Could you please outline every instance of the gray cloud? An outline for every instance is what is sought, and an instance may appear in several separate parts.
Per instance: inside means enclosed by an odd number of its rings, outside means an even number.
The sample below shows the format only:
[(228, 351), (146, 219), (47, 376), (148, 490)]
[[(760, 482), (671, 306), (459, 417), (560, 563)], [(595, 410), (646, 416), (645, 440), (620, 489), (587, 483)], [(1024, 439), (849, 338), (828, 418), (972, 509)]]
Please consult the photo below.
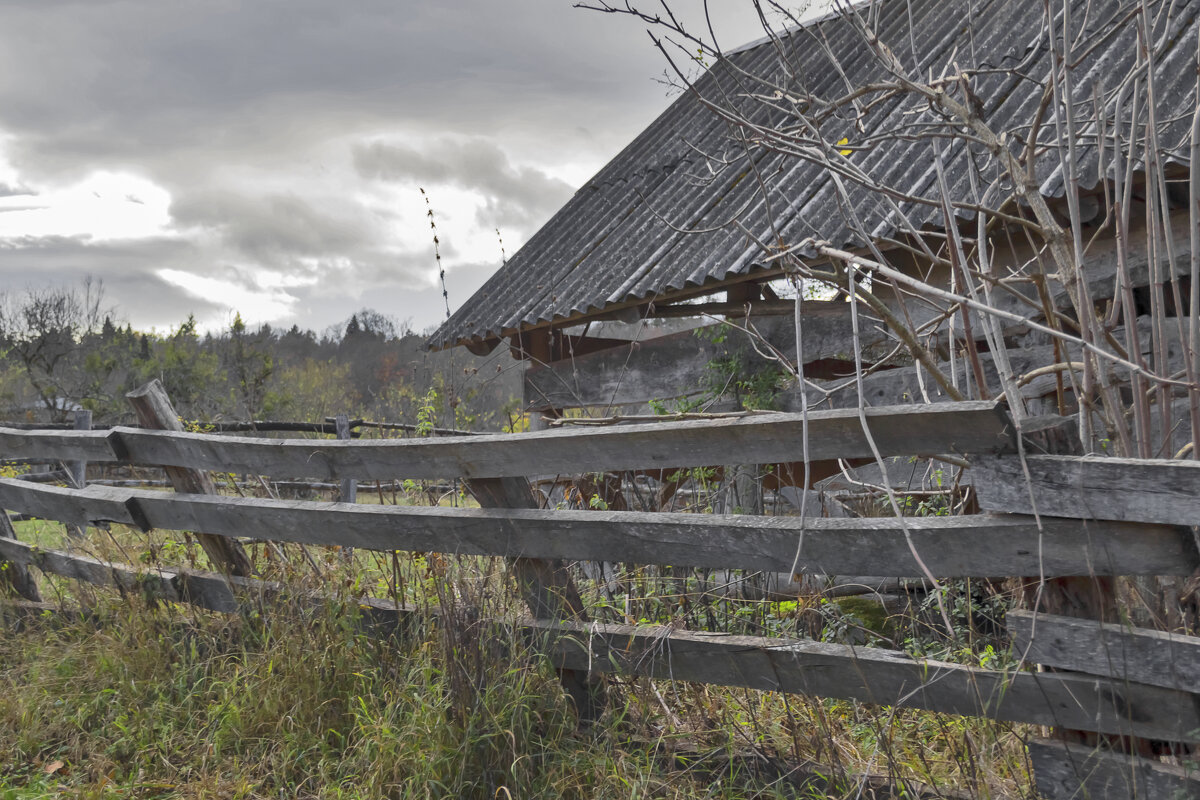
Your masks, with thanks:
[[(221, 277), (254, 287), (257, 267), (320, 280), (318, 286), (286, 289), (297, 300), (292, 320), (317, 329), (366, 304), (423, 326), (439, 317), (440, 289), (431, 285), (432, 251), (407, 252), (394, 231), (416, 228), (359, 191), (375, 182), (440, 181), (478, 195), (480, 227), (502, 227), (510, 251), (569, 196), (570, 187), (554, 174), (562, 166), (597, 165), (617, 151), (665, 105), (664, 89), (652, 80), (663, 68), (661, 57), (631, 20), (572, 9), (572, 0), (471, 0), (460, 3), (401, 3), (394, 0), (261, 0), (252, 4), (203, 0), (10, 0), (0, 30), (0, 143), (17, 176), (0, 187), (3, 197), (70, 184), (101, 169), (141, 176), (170, 192), (177, 235), (123, 243), (61, 238), (0, 242), (0, 279), (12, 284), (22, 274), (70, 281), (87, 272), (102, 277), (137, 324), (172, 325), (192, 308), (209, 313), (223, 304), (195, 299), (153, 275), (160, 268)], [(450, 265), (451, 302), (461, 302), (497, 265)], [(453, 248), (443, 242), (443, 257), (453, 261)]]
[(573, 189), (569, 184), (534, 167), (514, 165), (504, 151), (493, 142), (484, 139), (452, 140), (443, 138), (420, 149), (403, 144), (376, 141), (356, 146), (353, 152), (354, 165), (359, 175), (369, 179), (423, 183), (443, 183), (479, 193), (486, 203), (477, 222), (484, 227), (516, 228), (526, 235), (532, 224), (541, 223), (570, 197)]
[[(192, 312), (199, 317), (214, 315), (224, 310), (225, 304), (213, 299), (198, 298), (159, 277), (154, 270), (166, 263), (197, 268), (200, 254), (190, 242), (165, 237), (139, 240), (94, 241), (86, 237), (19, 237), (0, 240), (0, 257), (7, 285), (13, 289), (34, 288), (51, 285), (79, 285), (85, 278), (92, 277), (102, 280), (107, 300), (115, 305), (121, 318), (135, 318), (139, 326), (167, 329), (180, 323)], [(22, 284), (16, 276), (25, 276), (28, 280)]]

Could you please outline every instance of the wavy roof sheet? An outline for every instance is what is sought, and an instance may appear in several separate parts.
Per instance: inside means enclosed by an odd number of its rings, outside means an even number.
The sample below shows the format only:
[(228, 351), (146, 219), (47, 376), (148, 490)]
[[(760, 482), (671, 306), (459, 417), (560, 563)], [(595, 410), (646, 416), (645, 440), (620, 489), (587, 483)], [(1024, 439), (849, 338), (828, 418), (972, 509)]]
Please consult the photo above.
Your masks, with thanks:
[[(796, 125), (798, 118), (747, 94), (764, 90), (753, 78), (769, 80), (790, 94), (806, 93), (817, 102), (843, 96), (849, 87), (890, 78), (870, 51), (860, 27), (836, 16), (726, 55), (596, 175), (429, 339), (433, 349), (490, 339), (560, 321), (579, 321), (616, 306), (674, 297), (687, 290), (765, 271), (761, 241), (798, 242), (810, 236), (848, 247), (865, 245), (849, 220), (877, 238), (902, 230), (945, 227), (938, 207), (891, 197), (845, 180), (849, 203), (841, 203), (832, 172), (809, 158), (741, 143), (741, 132), (699, 98), (739, 112), (762, 126)], [(955, 69), (982, 70), (971, 82), (976, 108), (991, 129), (1025, 139), (1054, 61), (1040, 4), (995, 0), (880, 0), (860, 13), (872, 31), (914, 76), (948, 75)], [(878, 186), (893, 187), (905, 195), (936, 199), (935, 140), (922, 132), (947, 129), (925, 103), (910, 96), (863, 107), (857, 117), (827, 120), (821, 132), (827, 142), (847, 137), (856, 149), (848, 160)], [(1137, 0), (1074, 0), (1070, 15), (1076, 64), (1070, 74), (1080, 119), (1095, 120), (1094, 99), (1100, 96), (1109, 133), (1115, 119), (1129, 125), (1133, 93), (1143, 98), (1138, 117), (1145, 125), (1145, 90), (1117, 92), (1137, 61)], [(1197, 0), (1150, 4), (1152, 37), (1156, 43), (1154, 78), (1155, 107), (1166, 157), (1185, 164), (1190, 125), (1196, 105)], [(991, 160), (970, 151), (964, 138), (938, 138), (952, 200), (970, 203), (999, 176)], [(1061, 197), (1066, 187), (1057, 146), (1063, 126), (1052, 105), (1038, 134), (1045, 147), (1035, 166), (1043, 194)], [(1081, 186), (1095, 187), (1099, 174), (1095, 124), (1085, 124), (1076, 133)], [(1056, 4), (1053, 31), (1061, 42), (1062, 9)]]

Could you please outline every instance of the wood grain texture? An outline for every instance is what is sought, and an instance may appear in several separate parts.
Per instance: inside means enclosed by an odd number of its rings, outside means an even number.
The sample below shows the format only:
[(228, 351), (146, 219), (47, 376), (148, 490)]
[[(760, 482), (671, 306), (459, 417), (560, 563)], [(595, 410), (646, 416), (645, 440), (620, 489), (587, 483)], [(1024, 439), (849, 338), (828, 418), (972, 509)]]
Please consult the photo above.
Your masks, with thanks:
[(1042, 739), (1029, 741), (1028, 749), (1038, 790), (1046, 800), (1189, 800), (1200, 796), (1200, 775), (1196, 771), (1151, 760), (1059, 741)]
[(0, 453), (7, 459), (63, 460), (68, 461), (80, 460), (109, 462), (117, 460), (108, 439), (111, 431), (24, 430), (9, 428), (0, 428)]
[(928, 709), (939, 712), (1178, 741), (1200, 740), (1200, 715), (1188, 693), (1066, 673), (998, 672), (945, 663), (913, 660), (904, 653), (808, 641), (783, 642), (776, 639), (614, 625), (573, 626), (530, 622), (531, 628), (540, 629), (552, 658), (561, 665), (590, 670), (852, 700), (876, 704)]
[(1118, 678), (1200, 694), (1200, 638), (1159, 631), (1098, 622), (1092, 620), (1012, 610), (1007, 616), (1007, 627), (1013, 639), (1014, 651), (1030, 662), (1096, 675)]
[(1087, 519), (1149, 522), (1192, 526), (1200, 520), (1200, 461), (1146, 460), (1141, 459), (1056, 456), (1027, 457), (1031, 485), (1027, 485), (1019, 459), (1007, 456), (975, 459), (967, 476), (977, 490), (981, 508), (1031, 514), (1035, 503), (1039, 514)]
[[(156, 379), (126, 394), (126, 398), (136, 413), (139, 423), (146, 428), (182, 433), (182, 425), (161, 383)], [(197, 529), (197, 539), (213, 564), (235, 576), (249, 576), (253, 574), (253, 565), (240, 543), (226, 537), (217, 536), (203, 529)], [(217, 491), (207, 472), (184, 465), (162, 464), (176, 492), (193, 494), (216, 495)]]
[[(892, 518), (818, 518), (802, 523), (799, 518), (513, 508), (433, 508), (169, 494), (147, 490), (93, 486), (80, 492), (10, 480), (0, 480), (0, 506), (46, 518), (80, 522), (103, 520), (161, 528), (379, 550), (407, 550), (544, 559), (607, 560), (680, 566), (757, 569), (791, 573), (803, 531), (798, 571), (827, 574), (922, 575), (899, 520)], [(1187, 532), (1172, 526), (1045, 519), (1040, 533), (1032, 518), (1015, 515), (979, 515), (971, 516), (906, 518), (913, 546), (936, 576), (1121, 574), (1189, 574), (1199, 563)]]
[[(728, 463), (735, 454), (739, 463), (786, 463), (798, 459), (803, 422), (801, 414), (778, 413), (706, 420), (669, 421), (632, 425), (555, 429), (531, 433), (396, 440), (283, 440), (117, 428), (108, 434), (117, 453), (135, 463), (327, 480), (460, 477), (469, 478), (561, 474), (611, 470), (677, 468)], [(995, 404), (986, 401), (916, 407), (904, 406), (867, 410), (868, 425), (882, 455), (977, 454), (1009, 451), (1013, 446), (1007, 415)], [(814, 460), (871, 457), (871, 450), (854, 408), (813, 412), (809, 417), (810, 457)], [(19, 439), (30, 431), (0, 431), (0, 436)], [(80, 434), (53, 432), (64, 440)]]

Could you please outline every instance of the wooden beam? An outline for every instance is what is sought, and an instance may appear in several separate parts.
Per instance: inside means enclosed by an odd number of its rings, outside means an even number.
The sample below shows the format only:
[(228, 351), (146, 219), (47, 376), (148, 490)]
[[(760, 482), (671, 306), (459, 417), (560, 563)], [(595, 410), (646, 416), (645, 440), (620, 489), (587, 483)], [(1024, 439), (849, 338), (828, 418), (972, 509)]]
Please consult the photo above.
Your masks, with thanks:
[(977, 490), (981, 508), (1031, 514), (1035, 503), (1039, 515), (1191, 525), (1200, 520), (1200, 462), (1188, 460), (1156, 460), (1039, 455), (1026, 457), (1029, 473), (1029, 484), (1017, 457), (980, 458), (972, 461), (972, 469), (966, 474)]
[[(680, 566), (758, 569), (774, 572), (815, 572), (826, 574), (923, 575), (913, 549), (936, 576), (1120, 574), (1190, 574), (1199, 564), (1187, 530), (1171, 526), (1045, 519), (1040, 531), (1032, 518), (1013, 515), (906, 518), (909, 538), (896, 518), (796, 518), (520, 508), (433, 508), (168, 494), (154, 491), (93, 486), (82, 492), (0, 479), (0, 506), (67, 521), (106, 520), (161, 528), (380, 550), (406, 550), (543, 559), (611, 560)], [(800, 560), (795, 557), (802, 538)]]
[[(423, 439), (348, 441), (237, 438), (198, 434), (116, 429), (124, 454), (133, 462), (328, 480), (349, 476), (365, 479), (433, 479), (457, 476), (472, 478), (703, 466), (726, 463), (733, 454), (743, 463), (785, 463), (797, 460), (804, 420), (801, 414), (776, 413), (701, 420), (669, 421), (623, 426), (570, 427), (529, 433)], [(987, 401), (918, 407), (906, 406), (871, 409), (865, 412), (874, 441), (882, 455), (977, 454), (1008, 451), (1013, 447), (1012, 432), (1003, 409)], [(855, 409), (835, 409), (808, 414), (811, 460), (872, 457), (872, 451)]]
[(782, 641), (778, 639), (607, 624), (576, 626), (530, 623), (543, 631), (553, 660), (562, 666), (653, 678), (745, 687), (759, 690), (854, 700), (880, 705), (919, 708), (946, 713), (1044, 725), (1057, 725), (1104, 733), (1183, 741), (1200, 740), (1200, 717), (1192, 695), (1171, 690), (1065, 673), (1000, 672), (941, 662), (914, 660), (905, 653), (809, 641)]
[[(182, 433), (182, 426), (161, 383), (156, 379), (126, 394), (126, 398), (136, 413), (139, 423), (146, 428), (178, 433)], [(253, 567), (247, 554), (238, 542), (206, 532), (197, 531), (197, 539), (212, 562), (216, 567), (236, 576), (249, 576), (253, 574)], [(209, 475), (200, 469), (193, 469), (190, 465), (172, 464), (162, 464), (177, 493), (216, 495), (216, 490)]]
[(1077, 618), (1034, 613), (1029, 611), (1010, 611), (1007, 616), (1007, 628), (1013, 640), (1014, 652), (1029, 662), (1086, 673), (1181, 690), (1200, 693), (1200, 638), (1185, 635)]
[[(34, 603), (40, 602), (41, 598), (36, 581), (25, 565), (18, 561), (5, 558), (0, 549), (0, 584), (12, 594)], [(17, 542), (16, 531), (6, 511), (0, 508), (0, 546), (7, 541)]]
[(1028, 748), (1038, 791), (1045, 800), (1170, 800), (1200, 797), (1200, 774), (1194, 769), (1165, 764), (1152, 760), (1059, 741), (1042, 739), (1029, 741)]

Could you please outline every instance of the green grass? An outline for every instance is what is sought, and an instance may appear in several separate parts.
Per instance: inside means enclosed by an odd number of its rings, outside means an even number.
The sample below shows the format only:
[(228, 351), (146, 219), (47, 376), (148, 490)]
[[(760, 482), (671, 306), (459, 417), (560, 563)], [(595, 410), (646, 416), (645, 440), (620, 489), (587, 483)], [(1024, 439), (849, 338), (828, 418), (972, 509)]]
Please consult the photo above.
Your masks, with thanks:
[[(270, 610), (268, 625), (259, 616), (223, 616), (169, 603), (148, 607), (144, 601), (42, 575), (43, 598), (92, 615), (76, 622), (49, 615), (0, 634), (0, 800), (40, 797), (133, 798), (689, 798), (858, 797), (858, 786), (848, 776), (870, 773), (889, 779), (965, 789), (970, 797), (1032, 797), (1020, 728), (991, 722), (737, 689), (643, 680), (617, 682), (610, 709), (600, 723), (581, 729), (551, 667), (526, 645), (480, 620), (509, 618), (520, 611), (499, 559), (357, 552), (349, 564), (336, 550), (253, 544), (250, 551), (266, 577), (314, 588), (395, 596), (426, 611), (403, 639), (369, 639), (353, 621), (355, 604), (334, 605), (319, 613), (288, 607)], [(795, 634), (805, 612), (795, 603), (751, 603), (691, 596), (694, 578), (639, 569), (630, 573), (626, 597), (609, 607), (598, 587), (580, 584), (596, 615), (624, 616), (624, 599), (638, 617), (746, 632)], [(201, 549), (181, 534), (145, 533), (115, 525), (109, 530), (94, 529), (75, 547), (93, 557), (143, 565), (210, 567)], [(21, 539), (49, 549), (64, 547), (63, 526), (35, 521), (17, 524)], [(797, 766), (828, 776), (821, 788), (797, 788)], [(873, 628), (887, 626), (850, 601), (838, 613), (860, 615)]]

